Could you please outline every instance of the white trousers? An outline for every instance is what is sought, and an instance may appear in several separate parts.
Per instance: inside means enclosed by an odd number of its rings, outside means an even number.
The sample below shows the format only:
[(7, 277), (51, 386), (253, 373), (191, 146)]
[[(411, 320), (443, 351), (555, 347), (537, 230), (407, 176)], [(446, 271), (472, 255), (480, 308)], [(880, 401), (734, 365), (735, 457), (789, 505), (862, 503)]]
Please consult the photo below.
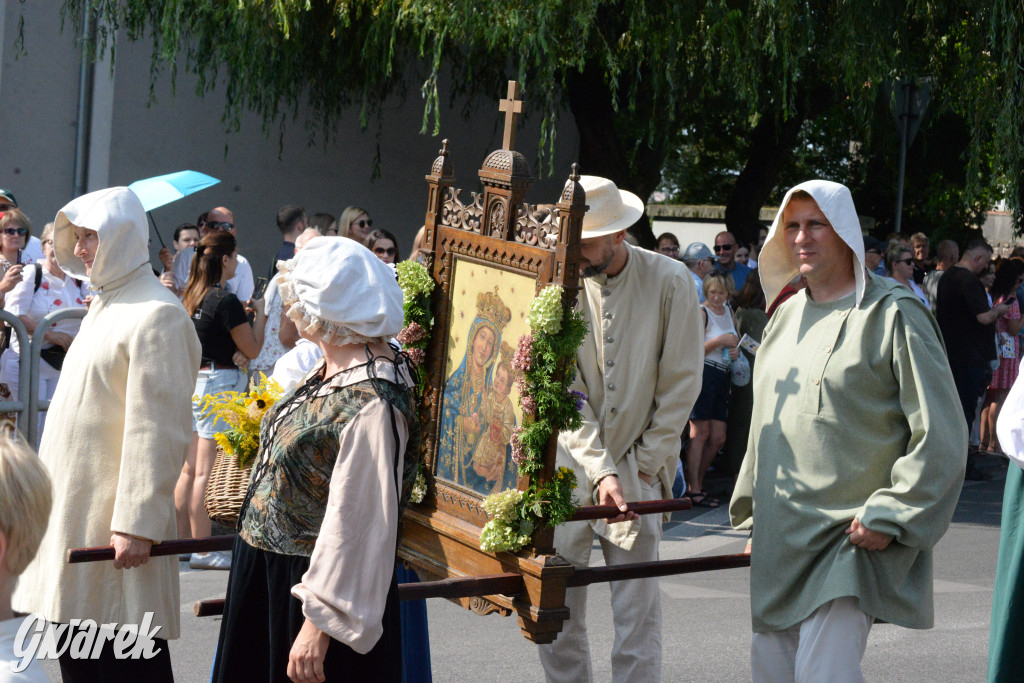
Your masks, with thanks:
[[(659, 582), (654, 578), (610, 582), (611, 600), (615, 634), (611, 657), (613, 682), (656, 682), (661, 678), (661, 619)], [(571, 613), (554, 643), (537, 646), (547, 680), (560, 683), (589, 681), (593, 679), (586, 623), (587, 588), (567, 588), (566, 603)], [(641, 516), (641, 529), (631, 550), (627, 551), (598, 536), (606, 565), (653, 561), (658, 559), (658, 548), (662, 533), (662, 517), (659, 513)], [(557, 527), (554, 534), (554, 544), (558, 554), (578, 566), (588, 566), (595, 533), (587, 522), (574, 522)], [(640, 481), (644, 500), (662, 499), (662, 487), (659, 481), (650, 486)]]
[(752, 676), (754, 683), (804, 682), (862, 683), (861, 660), (864, 654), (868, 635), (874, 619), (860, 610), (858, 600), (850, 596), (827, 602), (799, 624), (783, 631), (753, 634), (751, 650)]

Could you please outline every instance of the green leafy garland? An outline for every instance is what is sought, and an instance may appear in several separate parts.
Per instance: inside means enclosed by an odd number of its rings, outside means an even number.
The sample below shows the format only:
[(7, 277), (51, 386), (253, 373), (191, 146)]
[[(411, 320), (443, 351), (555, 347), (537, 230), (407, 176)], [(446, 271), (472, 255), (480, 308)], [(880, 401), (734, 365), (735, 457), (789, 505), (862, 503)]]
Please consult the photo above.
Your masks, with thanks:
[[(486, 552), (517, 551), (530, 542), (535, 531), (546, 526), (557, 526), (571, 518), (577, 508), (572, 496), (577, 484), (574, 472), (562, 466), (542, 485), (538, 484), (545, 449), (551, 436), (561, 431), (578, 429), (583, 422), (579, 410), (586, 397), (569, 389), (575, 377), (575, 362), (577, 351), (587, 332), (587, 322), (579, 311), (564, 312), (562, 286), (551, 285), (544, 288), (531, 303), (527, 321), (533, 334), (521, 336), (512, 362), (524, 417), (523, 424), (514, 431), (510, 440), (513, 460), (517, 463), (519, 477), (528, 477), (530, 483), (525, 491), (510, 489), (489, 495), (481, 504), (491, 518), (481, 531), (480, 548)], [(397, 337), (415, 367), (424, 364), (433, 319), (430, 312), (430, 299), (435, 283), (424, 266), (416, 262), (407, 261), (397, 264), (398, 282), (403, 291), (404, 328)], [(413, 488), (411, 502), (420, 503), (427, 493), (427, 474), (422, 464)], [(417, 373), (417, 396), (422, 398), (427, 379), (425, 373)], [(561, 370), (563, 379), (555, 379)]]
[[(578, 429), (582, 423), (580, 412), (585, 396), (569, 389), (575, 377), (575, 363), (577, 351), (587, 332), (587, 324), (581, 312), (575, 311), (564, 314), (562, 288), (556, 284), (544, 288), (533, 301), (527, 319), (533, 334), (520, 337), (512, 364), (518, 373), (516, 381), (524, 416), (523, 425), (514, 431), (511, 438), (512, 457), (518, 467), (518, 475), (528, 477), (530, 482), (525, 492), (512, 489), (492, 494), (485, 499), (482, 505), (491, 518), (481, 532), (481, 549), (490, 552), (517, 551), (530, 542), (533, 532), (545, 526), (558, 526), (572, 517), (577, 507), (572, 497), (577, 484), (575, 474), (566, 467), (559, 467), (552, 478), (539, 486), (537, 479), (543, 467), (544, 451), (550, 437), (561, 431)], [(560, 370), (564, 372), (560, 380), (555, 378)]]
[[(396, 268), (399, 285), (403, 292), (403, 315), (404, 329), (396, 336), (413, 366), (419, 368), (425, 360), (433, 319), (430, 310), (430, 296), (434, 288), (435, 284), (425, 266), (416, 261), (404, 261), (397, 264)], [(427, 482), (425, 465), (421, 461), (419, 471), (413, 485), (410, 496), (410, 502), (421, 503), (427, 493)], [(422, 400), (426, 386), (426, 372), (416, 372), (416, 398)]]

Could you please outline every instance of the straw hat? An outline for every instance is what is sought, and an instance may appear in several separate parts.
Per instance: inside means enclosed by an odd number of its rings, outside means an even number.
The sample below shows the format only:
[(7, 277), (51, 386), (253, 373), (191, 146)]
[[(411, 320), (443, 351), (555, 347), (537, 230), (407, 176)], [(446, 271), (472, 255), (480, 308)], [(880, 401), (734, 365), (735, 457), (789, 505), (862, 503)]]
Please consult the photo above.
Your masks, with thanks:
[(588, 239), (611, 234), (630, 228), (644, 213), (644, 203), (633, 193), (618, 189), (612, 181), (602, 177), (582, 175), (579, 181), (586, 194), (586, 202), (589, 208), (583, 219), (581, 239)]

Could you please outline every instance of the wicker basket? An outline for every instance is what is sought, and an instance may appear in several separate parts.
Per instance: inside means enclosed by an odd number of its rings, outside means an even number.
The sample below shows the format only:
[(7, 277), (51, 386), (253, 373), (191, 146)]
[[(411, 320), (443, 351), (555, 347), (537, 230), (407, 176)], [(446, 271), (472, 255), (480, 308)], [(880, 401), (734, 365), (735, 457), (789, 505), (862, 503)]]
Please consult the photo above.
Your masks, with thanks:
[(212, 521), (232, 529), (236, 527), (241, 506), (245, 496), (250, 478), (251, 466), (241, 470), (237, 465), (235, 457), (227, 454), (218, 446), (215, 462), (210, 475), (204, 501), (206, 509)]

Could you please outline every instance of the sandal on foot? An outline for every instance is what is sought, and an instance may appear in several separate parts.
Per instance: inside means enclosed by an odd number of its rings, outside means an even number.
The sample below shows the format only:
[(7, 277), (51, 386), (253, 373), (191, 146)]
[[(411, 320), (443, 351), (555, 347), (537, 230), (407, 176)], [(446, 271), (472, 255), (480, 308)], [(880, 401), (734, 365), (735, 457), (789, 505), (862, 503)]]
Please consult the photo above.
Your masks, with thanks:
[(710, 508), (716, 508), (721, 505), (720, 501), (704, 492), (698, 492), (696, 493), (688, 493), (686, 495), (694, 506)]

